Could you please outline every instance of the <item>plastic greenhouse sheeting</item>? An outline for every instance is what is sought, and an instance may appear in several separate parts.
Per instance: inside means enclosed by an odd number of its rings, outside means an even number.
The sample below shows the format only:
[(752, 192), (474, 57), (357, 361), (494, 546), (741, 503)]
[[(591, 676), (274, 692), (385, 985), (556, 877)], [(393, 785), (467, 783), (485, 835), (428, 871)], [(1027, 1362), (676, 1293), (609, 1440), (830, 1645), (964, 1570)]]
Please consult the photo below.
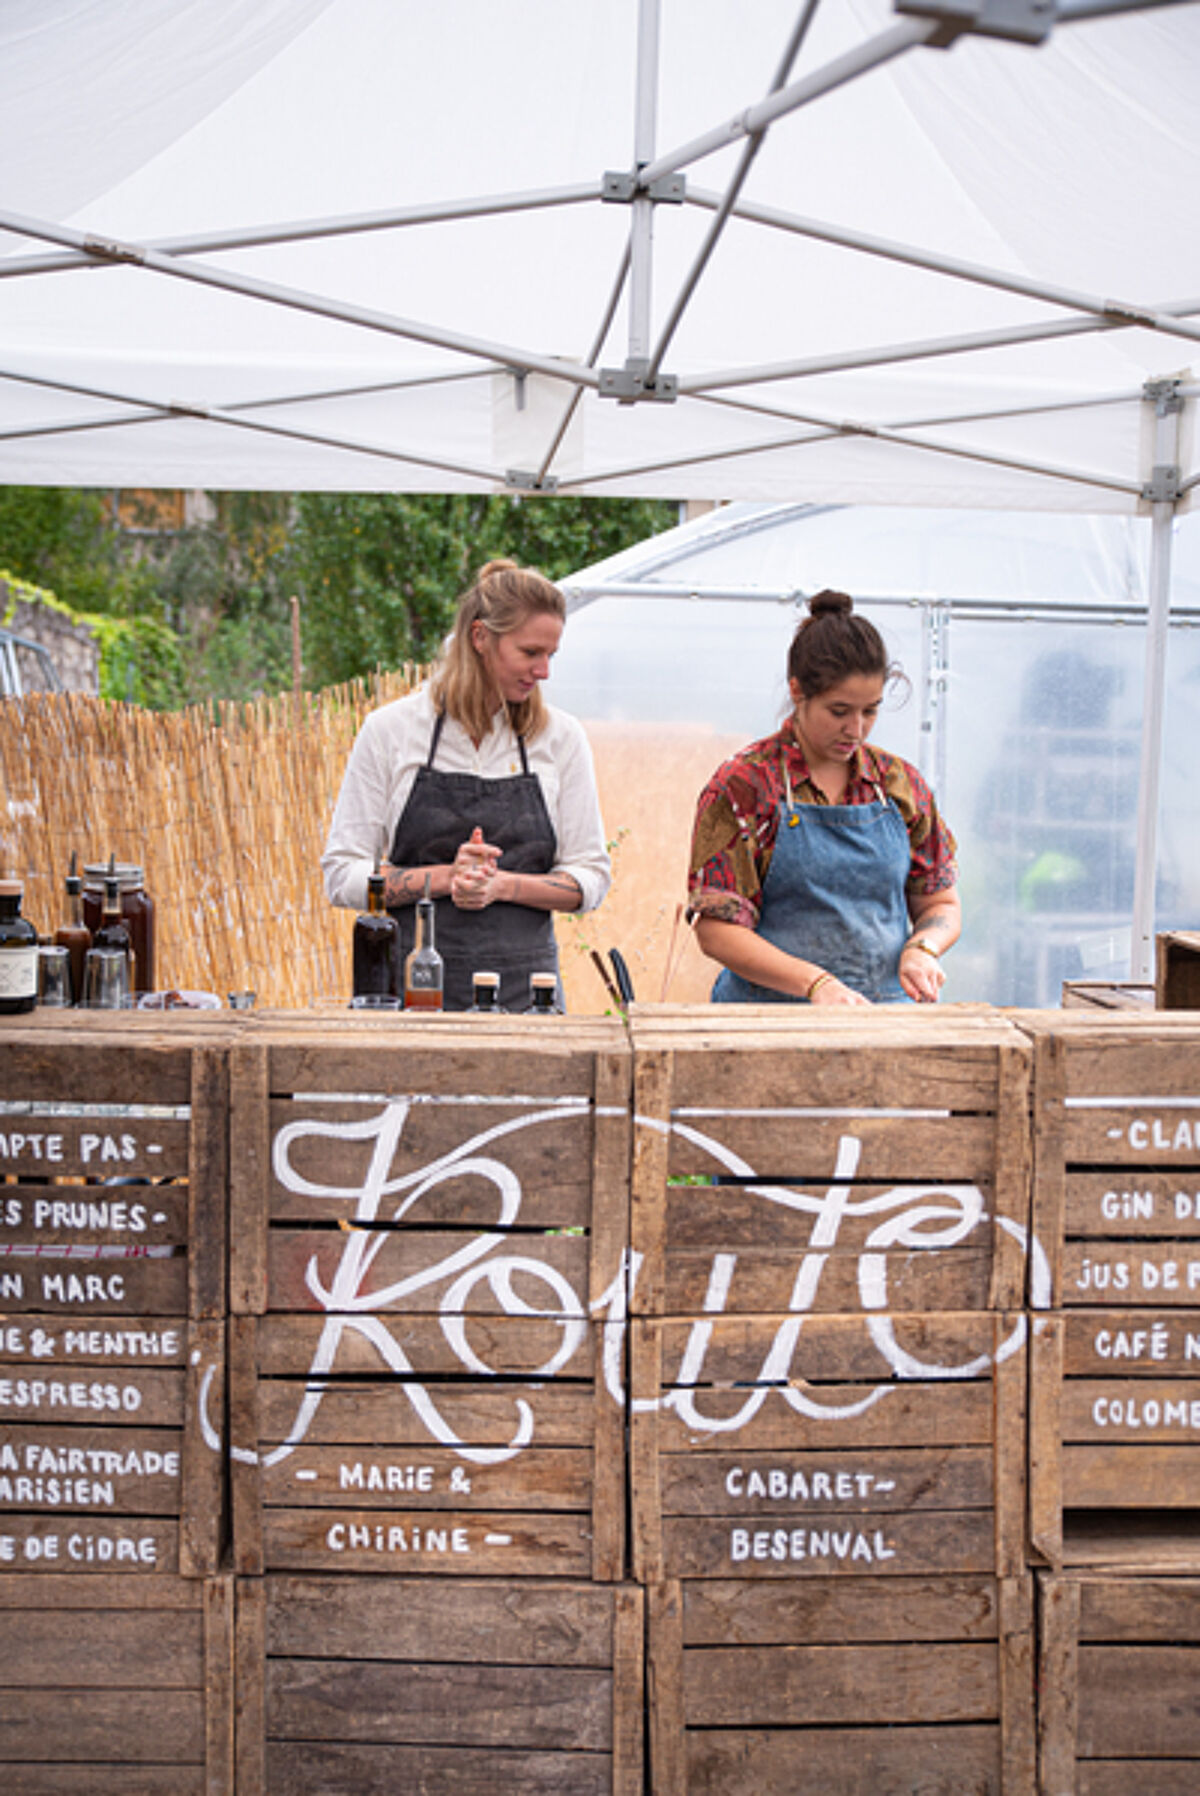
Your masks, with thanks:
[[(875, 732), (876, 741), (916, 762), (931, 780), (959, 841), (965, 923), (963, 939), (947, 962), (947, 997), (1011, 1004), (1057, 1004), (1064, 979), (1128, 980), (1136, 847), (1149, 530), (1133, 519), (911, 510), (732, 505), (575, 575), (566, 585), (572, 614), (553, 676), (554, 699), (586, 719), (639, 726), (658, 721), (752, 739), (770, 732), (787, 712), (786, 651), (805, 597), (827, 585), (846, 590), (880, 629), (905, 677), (890, 693)], [(1193, 927), (1200, 912), (1200, 795), (1192, 771), (1200, 689), (1200, 523), (1188, 519), (1174, 531), (1175, 589), (1169, 636), (1157, 888), (1158, 928)], [(686, 791), (672, 801), (689, 808), (696, 795)]]

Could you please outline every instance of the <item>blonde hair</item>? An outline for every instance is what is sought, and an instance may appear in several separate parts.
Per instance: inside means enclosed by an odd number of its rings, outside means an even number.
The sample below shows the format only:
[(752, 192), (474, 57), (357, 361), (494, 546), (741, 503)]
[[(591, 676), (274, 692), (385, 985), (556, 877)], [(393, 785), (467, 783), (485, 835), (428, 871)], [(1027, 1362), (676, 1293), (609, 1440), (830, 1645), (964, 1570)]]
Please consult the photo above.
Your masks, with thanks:
[[(483, 739), (491, 725), (498, 697), (484, 661), (472, 638), (473, 627), (478, 621), (495, 637), (501, 637), (520, 627), (531, 614), (549, 614), (565, 622), (566, 604), (560, 589), (542, 575), (507, 558), (488, 562), (459, 600), (454, 627), (432, 677), (431, 688), (434, 704), (463, 726), (476, 741)], [(526, 700), (508, 707), (514, 733), (531, 741), (545, 725), (548, 715), (539, 687)]]

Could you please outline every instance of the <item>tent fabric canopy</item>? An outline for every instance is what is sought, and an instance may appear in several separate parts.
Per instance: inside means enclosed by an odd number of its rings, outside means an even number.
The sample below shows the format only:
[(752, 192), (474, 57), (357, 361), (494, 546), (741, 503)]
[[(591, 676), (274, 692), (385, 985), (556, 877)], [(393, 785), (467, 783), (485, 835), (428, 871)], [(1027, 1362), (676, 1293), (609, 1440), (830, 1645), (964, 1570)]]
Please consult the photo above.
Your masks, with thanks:
[(1093, 19), (1009, 0), (976, 8), (1001, 29), (1053, 26), (1041, 44), (967, 34), (932, 48), (946, 18), (891, 10), (884, 0), (641, 0), (219, 0), (3, 0), (0, 29), (7, 98), (0, 122), (0, 482), (231, 488), (541, 491), (1123, 512), (1143, 511), (1163, 456), (1145, 383), (1167, 381), (1181, 400), (1171, 496), (1189, 508), (1200, 479), (1191, 415), (1200, 308), (1199, 8), (1183, 2)]

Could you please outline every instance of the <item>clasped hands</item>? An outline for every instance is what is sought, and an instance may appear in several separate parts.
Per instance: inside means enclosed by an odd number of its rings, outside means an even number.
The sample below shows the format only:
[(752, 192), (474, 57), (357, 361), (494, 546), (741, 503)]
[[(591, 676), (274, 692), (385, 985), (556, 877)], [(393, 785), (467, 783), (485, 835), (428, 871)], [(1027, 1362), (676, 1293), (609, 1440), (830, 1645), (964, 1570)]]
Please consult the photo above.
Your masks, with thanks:
[(460, 846), (451, 867), (449, 895), (456, 908), (474, 910), (483, 909), (504, 896), (501, 887), (507, 876), (499, 871), (498, 864), (502, 849), (484, 841), (481, 828), (475, 827), (468, 841)]

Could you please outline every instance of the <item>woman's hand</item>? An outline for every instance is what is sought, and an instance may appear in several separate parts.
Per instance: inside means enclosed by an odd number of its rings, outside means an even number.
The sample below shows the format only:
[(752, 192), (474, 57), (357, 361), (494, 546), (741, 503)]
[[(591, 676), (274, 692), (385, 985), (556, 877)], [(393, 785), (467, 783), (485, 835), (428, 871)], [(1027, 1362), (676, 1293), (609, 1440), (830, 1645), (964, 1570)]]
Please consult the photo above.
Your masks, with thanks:
[(459, 847), (450, 872), (449, 896), (457, 908), (479, 910), (485, 908), (498, 898), (497, 882), (502, 878), (497, 869), (502, 849), (484, 842), (481, 828), (476, 827), (468, 841)]
[(814, 1006), (871, 1007), (868, 999), (853, 990), (831, 975), (827, 974), (818, 979), (811, 991), (809, 1002)]
[(909, 943), (902, 951), (899, 964), (899, 978), (903, 989), (914, 1001), (928, 1003), (937, 1002), (946, 976), (938, 958), (924, 949)]

